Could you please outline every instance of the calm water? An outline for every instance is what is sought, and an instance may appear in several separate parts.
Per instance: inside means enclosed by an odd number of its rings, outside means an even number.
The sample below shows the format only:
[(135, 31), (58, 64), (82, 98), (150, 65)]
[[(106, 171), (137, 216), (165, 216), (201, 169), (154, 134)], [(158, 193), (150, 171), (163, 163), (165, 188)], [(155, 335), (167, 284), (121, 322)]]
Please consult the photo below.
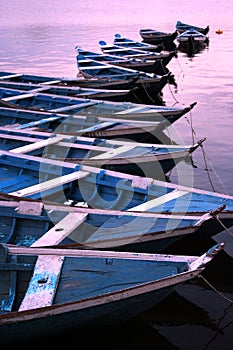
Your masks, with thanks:
[[(168, 67), (175, 77), (177, 88), (171, 85), (164, 87), (163, 98), (167, 106), (188, 105), (196, 100), (197, 104), (191, 113), (174, 124), (168, 134), (176, 139), (189, 144), (206, 136), (203, 149), (198, 149), (193, 156), (195, 168), (182, 164), (169, 175), (170, 181), (186, 184), (191, 182), (195, 187), (233, 195), (232, 177), (233, 169), (232, 155), (233, 149), (232, 135), (233, 89), (233, 38), (232, 17), (233, 1), (196, 1), (191, 3), (183, 0), (177, 2), (170, 0), (145, 0), (137, 3), (133, 0), (103, 1), (81, 0), (43, 0), (39, 1), (14, 0), (0, 1), (1, 8), (0, 21), (0, 70), (71, 78), (75, 78), (77, 73), (75, 45), (86, 49), (99, 52), (98, 40), (104, 40), (108, 43), (112, 42), (115, 33), (140, 41), (139, 29), (150, 28), (170, 32), (174, 31), (177, 20), (202, 26), (210, 25), (208, 47), (190, 59), (186, 53), (178, 52), (178, 58), (171, 61)], [(202, 280), (200, 284), (194, 284), (181, 287), (161, 304), (134, 322), (107, 331), (120, 346), (125, 336), (131, 345), (141, 344), (153, 346), (160, 349), (232, 349), (233, 337), (233, 306), (230, 302), (233, 298), (233, 238), (226, 232), (215, 237), (216, 241), (224, 240), (226, 244), (225, 252), (218, 261), (209, 267), (204, 276), (212, 287)], [(85, 333), (82, 339), (88, 337), (89, 345), (102, 345), (106, 338), (106, 330), (92, 332), (92, 340)], [(70, 339), (77, 340), (79, 346), (80, 336), (72, 334)], [(216, 29), (223, 29), (223, 34), (217, 36)], [(61, 338), (60, 343), (65, 345), (67, 341)]]

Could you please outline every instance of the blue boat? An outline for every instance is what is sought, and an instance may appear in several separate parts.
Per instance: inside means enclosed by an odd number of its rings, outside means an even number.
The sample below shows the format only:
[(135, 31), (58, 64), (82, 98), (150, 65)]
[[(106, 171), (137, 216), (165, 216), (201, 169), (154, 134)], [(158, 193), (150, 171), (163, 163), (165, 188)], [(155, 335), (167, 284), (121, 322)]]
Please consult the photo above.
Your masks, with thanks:
[[(205, 240), (213, 235), (216, 230), (212, 229), (213, 223), (213, 217), (209, 212), (202, 215), (187, 215), (159, 214), (147, 212), (139, 212), (135, 210), (126, 211), (90, 208), (81, 203), (75, 206), (64, 204), (60, 204), (26, 198), (0, 193), (0, 220), (2, 227), (0, 239), (1, 243), (27, 247), (37, 245), (38, 247), (53, 246), (57, 245), (60, 248), (68, 248), (108, 250), (113, 249), (117, 251), (156, 252), (158, 253), (168, 252), (175, 247), (176, 243), (180, 244), (184, 241), (189, 241), (188, 245), (198, 240), (199, 245), (196, 253), (202, 252), (202, 244)], [(167, 230), (168, 225), (174, 229)]]
[(9, 81), (19, 82), (24, 83), (47, 84), (57, 86), (62, 86), (66, 87), (68, 86), (85, 88), (106, 89), (114, 89), (127, 90), (135, 87), (133, 81), (133, 79), (129, 85), (129, 81), (118, 80), (104, 79), (101, 80), (92, 78), (90, 79), (83, 79), (83, 77), (79, 75), (76, 79), (69, 79), (58, 77), (46, 76), (27, 74), (12, 72), (0, 71), (0, 80)]
[(205, 138), (192, 145), (153, 144), (116, 140), (109, 140), (97, 138), (89, 138), (81, 136), (68, 135), (64, 134), (57, 135), (53, 133), (44, 132), (27, 129), (20, 129), (16, 130), (8, 127), (4, 127), (0, 129), (0, 149), (5, 150), (10, 150), (15, 153), (22, 153), (32, 155), (46, 156), (55, 159), (67, 161), (84, 165), (88, 165), (111, 170), (137, 175), (153, 177), (165, 179), (165, 174), (172, 170), (179, 162), (184, 161), (187, 163), (192, 164), (191, 154), (205, 141)]
[[(77, 55), (77, 64), (79, 73), (85, 78), (94, 78), (105, 79), (129, 81), (129, 82), (133, 80), (136, 87), (140, 88), (139, 93), (136, 89), (134, 93), (138, 93), (141, 98), (145, 101), (145, 86), (147, 87), (146, 91), (152, 99), (152, 101), (154, 96), (160, 95), (163, 89), (169, 81), (171, 74), (170, 72), (166, 74), (162, 75), (158, 75), (150, 73), (141, 72), (136, 70), (117, 66), (113, 64), (101, 62), (95, 60), (90, 58), (85, 58), (82, 56)], [(145, 103), (151, 103), (150, 101)]]
[(176, 287), (201, 275), (207, 266), (223, 248), (223, 243), (210, 248), (200, 256), (186, 256), (150, 254), (142, 253), (89, 251), (70, 249), (42, 248), (32, 247), (27, 248), (14, 246), (0, 245), (1, 266), (0, 277), (4, 282), (4, 289), (1, 283), (0, 292), (1, 311), (0, 316), (0, 329), (1, 345), (7, 345), (18, 344), (23, 341), (33, 341), (44, 339), (48, 336), (64, 335), (67, 330), (76, 332), (81, 330), (119, 324), (135, 317), (157, 304), (171, 293)]
[[(226, 211), (231, 210), (233, 206), (232, 197), (224, 194), (206, 191), (161, 181), (151, 178), (132, 175), (83, 165), (70, 162), (66, 162), (44, 157), (34, 156), (21, 153), (16, 153), (9, 151), (1, 150), (0, 160), (1, 188), (1, 192), (12, 194), (28, 198), (41, 199), (54, 194), (55, 202), (62, 203), (67, 200), (72, 200), (75, 202), (85, 201), (90, 207), (106, 209), (126, 210), (137, 206), (140, 210), (147, 211), (147, 210), (160, 213), (177, 213), (202, 214), (208, 211), (211, 211), (222, 205), (226, 205)], [(26, 188), (30, 186), (35, 186), (35, 188)], [(67, 194), (67, 198), (63, 197)]]
[(126, 37), (122, 36), (120, 35), (122, 34), (117, 33), (116, 35), (115, 33), (113, 44), (123, 47), (128, 48), (143, 50), (153, 52), (160, 52), (164, 50), (164, 46), (162, 44), (156, 45), (151, 45), (142, 41), (136, 41)]
[(189, 57), (192, 57), (203, 50), (209, 45), (209, 41), (208, 36), (198, 31), (193, 28), (191, 28), (181, 33), (177, 36), (177, 40), (179, 44), (178, 49), (179, 51), (187, 53)]
[(131, 57), (127, 57), (127, 50), (125, 53), (125, 49), (116, 51), (110, 54), (98, 53), (81, 49), (80, 47), (75, 47), (78, 54), (77, 57), (78, 60), (89, 58), (99, 62), (110, 63), (118, 66), (135, 70), (148, 73), (153, 73), (161, 75), (167, 74), (169, 71), (166, 66), (176, 54), (172, 52), (168, 56), (160, 57), (155, 57), (149, 60), (144, 58)]
[(182, 33), (186, 31), (191, 29), (192, 28), (197, 31), (205, 35), (207, 35), (209, 32), (209, 25), (205, 26), (207, 27), (202, 27), (191, 24), (189, 24), (179, 21), (177, 21), (176, 26), (177, 31), (180, 33)]
[(161, 44), (163, 44), (165, 49), (169, 51), (174, 50), (175, 50), (176, 46), (174, 42), (178, 34), (178, 31), (176, 30), (172, 32), (165, 32), (158, 30), (147, 28), (144, 28), (140, 29), (139, 33), (145, 43), (156, 45)]
[(178, 35), (176, 39), (180, 44), (184, 44), (191, 43), (195, 45), (199, 45), (203, 44), (207, 42), (207, 36), (204, 34), (198, 31), (193, 28), (191, 28), (187, 30)]
[(38, 130), (49, 132), (58, 132), (65, 135), (71, 135), (75, 137), (80, 136), (109, 139), (120, 138), (124, 137), (125, 140), (130, 140), (140, 142), (156, 142), (165, 144), (169, 144), (172, 142), (163, 131), (163, 125), (161, 125), (161, 121), (145, 121), (126, 119), (123, 120), (116, 118), (101, 117), (101, 115), (88, 116), (82, 115), (74, 116), (63, 113), (44, 112), (40, 111), (12, 108), (0, 107), (0, 112), (1, 124), (3, 128), (10, 127), (13, 129), (22, 130), (26, 129), (32, 134), (35, 128)]
[(158, 60), (160, 59), (164, 65), (165, 66), (170, 62), (173, 57), (176, 57), (176, 52), (174, 51), (171, 52), (167, 51), (165, 52), (163, 51), (159, 53), (157, 52), (147, 51), (139, 49), (134, 48), (127, 48), (117, 44), (107, 44), (105, 41), (101, 40), (99, 42), (100, 49), (101, 49), (103, 53), (116, 56), (117, 57), (124, 57), (129, 59), (133, 59), (154, 60)]
[(167, 127), (192, 110), (196, 104), (196, 101), (187, 107), (172, 107), (143, 104), (137, 104), (129, 102), (116, 102), (67, 96), (43, 92), (43, 90), (38, 89), (26, 91), (15, 89), (0, 88), (0, 107), (4, 107), (36, 111), (45, 111), (54, 113), (74, 115), (88, 115), (93, 117), (97, 117), (99, 116), (111, 119), (114, 118), (122, 120), (128, 120), (161, 122), (161, 129)]

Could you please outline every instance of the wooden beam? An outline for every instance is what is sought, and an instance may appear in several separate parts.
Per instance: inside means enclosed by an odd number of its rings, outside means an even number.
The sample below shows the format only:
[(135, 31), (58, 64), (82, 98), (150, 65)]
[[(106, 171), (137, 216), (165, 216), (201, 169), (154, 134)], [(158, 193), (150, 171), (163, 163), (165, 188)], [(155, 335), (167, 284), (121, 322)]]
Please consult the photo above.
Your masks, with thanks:
[(26, 196), (38, 193), (57, 187), (75, 180), (80, 179), (88, 175), (90, 173), (88, 172), (82, 171), (78, 171), (73, 173), (59, 177), (40, 183), (33, 186), (31, 186), (12, 192), (8, 193), (11, 195), (20, 196)]
[(54, 256), (49, 255), (45, 256), (39, 256), (35, 265), (34, 272), (23, 300), (19, 308), (19, 311), (34, 309), (48, 306), (52, 305), (53, 301), (59, 281), (61, 271), (64, 259), (64, 256)]
[(52, 228), (48, 231), (40, 238), (31, 245), (31, 247), (49, 246), (58, 244), (72, 232), (85, 221), (85, 220), (88, 215), (88, 213), (69, 213), (58, 223)]
[(20, 147), (13, 149), (10, 150), (10, 152), (15, 153), (25, 153), (30, 152), (34, 150), (42, 148), (50, 145), (58, 143), (58, 142), (63, 140), (64, 137), (58, 136), (54, 137), (52, 137), (45, 140), (35, 142), (31, 144)]

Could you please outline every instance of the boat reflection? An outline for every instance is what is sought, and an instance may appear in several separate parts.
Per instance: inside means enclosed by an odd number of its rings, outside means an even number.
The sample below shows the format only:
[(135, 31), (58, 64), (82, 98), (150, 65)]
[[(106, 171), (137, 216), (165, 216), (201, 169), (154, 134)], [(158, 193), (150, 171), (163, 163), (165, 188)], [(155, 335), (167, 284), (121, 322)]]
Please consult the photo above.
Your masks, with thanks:
[(178, 51), (179, 51), (188, 55), (187, 56), (191, 58), (200, 53), (209, 47), (209, 38), (204, 42), (194, 42), (190, 36), (190, 38), (189, 40), (185, 42), (179, 43), (178, 47)]

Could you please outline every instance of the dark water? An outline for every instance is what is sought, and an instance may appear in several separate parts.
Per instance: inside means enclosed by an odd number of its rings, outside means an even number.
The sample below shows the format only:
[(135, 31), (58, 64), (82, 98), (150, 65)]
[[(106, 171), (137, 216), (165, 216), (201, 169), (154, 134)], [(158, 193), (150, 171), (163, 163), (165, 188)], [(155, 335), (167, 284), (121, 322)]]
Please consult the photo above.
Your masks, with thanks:
[[(177, 86), (171, 85), (166, 86), (163, 91), (163, 98), (167, 106), (183, 106), (196, 101), (197, 103), (191, 114), (180, 119), (169, 129), (168, 134), (174, 140), (188, 144), (205, 137), (204, 147), (197, 150), (192, 157), (196, 168), (182, 164), (171, 172), (169, 180), (176, 183), (193, 185), (194, 187), (233, 195), (232, 177), (233, 169), (232, 155), (233, 151), (232, 131), (233, 95), (233, 55), (232, 0), (227, 2), (210, 0), (191, 3), (184, 1), (175, 2), (171, 0), (157, 1), (150, 0), (138, 3), (131, 0), (108, 1), (76, 0), (39, 1), (11, 0), (7, 2), (0, 0), (1, 9), (0, 34), (0, 70), (62, 77), (75, 78), (77, 73), (75, 46), (78, 45), (85, 49), (100, 52), (97, 41), (102, 40), (111, 43), (115, 33), (140, 41), (139, 30), (143, 28), (150, 28), (170, 32), (174, 31), (177, 20), (202, 26), (210, 25), (209, 45), (202, 51), (191, 57), (185, 52), (178, 52), (178, 58), (173, 59), (167, 66), (175, 78)], [(223, 232), (215, 237), (209, 244), (225, 241), (225, 251), (204, 271), (202, 279), (180, 287), (159, 305), (137, 319), (118, 327), (93, 331), (89, 333), (63, 335), (59, 336), (59, 344), (65, 346), (72, 341), (77, 342), (77, 346), (111, 346), (136, 345), (151, 346), (157, 349), (233, 349), (233, 236), (228, 232)], [(224, 32), (220, 35), (215, 33), (219, 27)], [(106, 340), (107, 335), (113, 338), (110, 344)], [(41, 346), (47, 343), (41, 340)]]

